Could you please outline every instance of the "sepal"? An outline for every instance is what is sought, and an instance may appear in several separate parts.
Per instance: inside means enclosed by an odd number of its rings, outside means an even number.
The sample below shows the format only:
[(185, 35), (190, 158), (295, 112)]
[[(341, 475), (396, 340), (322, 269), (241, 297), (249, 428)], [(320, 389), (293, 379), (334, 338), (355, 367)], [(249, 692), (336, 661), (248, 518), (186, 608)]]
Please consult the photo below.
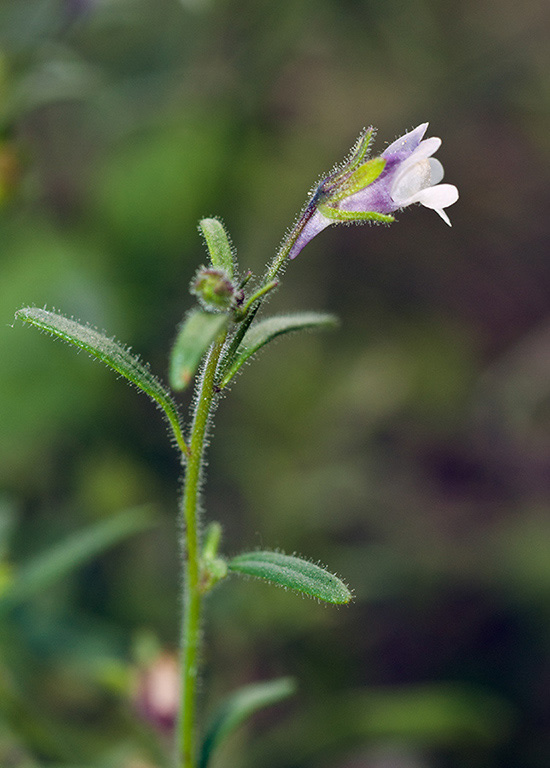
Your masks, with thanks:
[(394, 216), (379, 213), (372, 211), (349, 211), (331, 207), (330, 205), (322, 203), (318, 205), (318, 210), (323, 216), (336, 222), (347, 222), (370, 221), (381, 223), (391, 223), (395, 221)]
[(328, 199), (330, 203), (341, 201), (362, 190), (374, 182), (381, 174), (386, 164), (386, 159), (379, 157), (370, 160), (364, 163), (354, 170), (352, 174), (348, 177), (338, 186), (337, 191), (330, 195)]
[(345, 165), (350, 169), (355, 169), (363, 162), (368, 155), (372, 142), (374, 138), (375, 130), (373, 126), (362, 130), (352, 149), (349, 157)]

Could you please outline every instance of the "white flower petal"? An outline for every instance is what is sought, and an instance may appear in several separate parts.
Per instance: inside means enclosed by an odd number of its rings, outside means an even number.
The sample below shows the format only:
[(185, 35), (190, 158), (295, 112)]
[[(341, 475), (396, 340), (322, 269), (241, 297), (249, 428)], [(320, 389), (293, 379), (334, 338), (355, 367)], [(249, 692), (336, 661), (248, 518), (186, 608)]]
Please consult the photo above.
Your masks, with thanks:
[(458, 200), (459, 194), (456, 186), (448, 184), (440, 184), (435, 186), (429, 187), (421, 190), (410, 200), (409, 204), (413, 202), (419, 202), (425, 206), (432, 209), (441, 209), (449, 206), (453, 204)]
[(436, 207), (435, 211), (448, 225), (448, 226), (452, 227), (452, 224), (448, 216), (443, 209), (437, 209)]
[(427, 122), (420, 125), (416, 128), (400, 137), (387, 147), (382, 154), (383, 157), (396, 151), (407, 149), (412, 145), (416, 147), (424, 135), (429, 125)]
[(436, 137), (431, 137), (427, 139), (420, 142), (420, 143), (406, 162), (411, 162), (409, 161), (417, 162), (422, 159), (427, 158), (434, 154), (439, 148), (442, 142), (440, 138)]
[[(414, 151), (408, 158), (401, 162), (397, 170), (393, 185), (394, 189), (400, 186), (402, 178), (413, 167), (418, 164), (424, 164), (428, 165), (427, 160), (441, 145), (441, 139), (433, 137), (429, 139), (422, 141)], [(438, 183), (433, 181), (428, 177), (422, 187), (418, 187), (416, 191), (421, 188), (429, 186)]]
[(431, 184), (431, 169), (428, 161), (424, 160), (405, 167), (396, 177), (391, 189), (391, 196), (397, 205), (402, 206), (408, 205), (410, 200), (417, 197), (420, 192)]
[(431, 174), (431, 186), (435, 186), (441, 182), (444, 176), (444, 170), (442, 165), (440, 161), (434, 158), (429, 158), (428, 162), (429, 162)]

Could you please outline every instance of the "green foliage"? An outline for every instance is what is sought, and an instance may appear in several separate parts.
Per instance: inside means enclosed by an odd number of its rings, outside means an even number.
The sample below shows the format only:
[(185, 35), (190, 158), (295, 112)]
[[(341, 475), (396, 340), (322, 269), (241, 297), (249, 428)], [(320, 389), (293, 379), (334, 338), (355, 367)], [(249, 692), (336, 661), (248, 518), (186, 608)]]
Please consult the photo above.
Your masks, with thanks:
[(370, 686), (336, 695), (329, 702), (321, 698), (310, 702), (309, 706), (297, 713), (290, 723), (285, 723), (284, 732), (275, 733), (249, 752), (246, 767), (260, 765), (270, 768), (280, 764), (272, 755), (288, 752), (292, 744), (292, 758), (300, 765), (316, 765), (329, 755), (336, 754), (348, 744), (401, 744), (412, 750), (438, 750), (485, 754), (489, 750), (503, 744), (509, 731), (516, 724), (516, 714), (503, 697), (469, 684), (440, 682), (431, 684), (417, 684), (374, 687)]
[(215, 218), (206, 218), (199, 221), (199, 227), (205, 239), (213, 267), (223, 269), (232, 279), (234, 264), (233, 251), (229, 237), (221, 221)]
[(229, 570), (244, 575), (260, 578), (278, 585), (333, 604), (345, 604), (351, 601), (352, 595), (347, 586), (337, 577), (322, 567), (304, 559), (274, 551), (255, 551), (241, 554), (231, 559), (228, 563)]
[(156, 402), (165, 415), (177, 437), (181, 432), (180, 423), (177, 408), (169, 392), (140, 360), (136, 355), (113, 339), (88, 326), (83, 325), (62, 315), (34, 307), (27, 307), (17, 311), (16, 318), (30, 324), (82, 349), (95, 358), (104, 363), (117, 373), (121, 375)]
[(16, 568), (11, 573), (8, 585), (0, 595), (0, 614), (18, 604), (35, 596), (109, 548), (130, 536), (153, 526), (155, 522), (151, 508), (137, 508), (122, 512), (111, 518), (94, 523), (87, 528), (70, 535), (52, 547)]
[(185, 389), (190, 383), (206, 351), (229, 322), (229, 317), (224, 314), (215, 314), (194, 310), (187, 315), (179, 331), (171, 353), (170, 361), (169, 378), (172, 388), (177, 391)]
[[(172, 275), (177, 265), (181, 265), (182, 243), (188, 243), (193, 237), (197, 221), (211, 203), (212, 190), (223, 182), (227, 157), (231, 147), (228, 133), (232, 127), (220, 112), (211, 120), (211, 111), (198, 108), (184, 110), (174, 117), (156, 122), (156, 118), (139, 132), (123, 135), (116, 149), (99, 169), (97, 191), (99, 206), (117, 240), (127, 245), (130, 254), (138, 254), (142, 264), (132, 264), (132, 270), (150, 264), (151, 254), (155, 254), (154, 267), (150, 273), (159, 272), (167, 277), (165, 260), (168, 254)], [(158, 48), (163, 49), (167, 43), (164, 35), (158, 42)]]
[(253, 714), (258, 711), (281, 701), (294, 694), (296, 687), (293, 678), (283, 678), (265, 683), (257, 683), (244, 687), (230, 695), (222, 704), (214, 716), (205, 736), (199, 759), (198, 768), (208, 768), (212, 755), (234, 730)]
[(9, 550), (11, 537), (16, 523), (16, 516), (14, 511), (6, 500), (0, 497), (0, 561), (2, 561), (6, 556)]
[(228, 368), (221, 379), (220, 387), (225, 387), (246, 361), (261, 348), (279, 336), (302, 330), (318, 329), (337, 326), (338, 321), (335, 316), (321, 313), (306, 312), (289, 315), (277, 316), (267, 318), (252, 325), (246, 333), (234, 356), (228, 360), (226, 364)]

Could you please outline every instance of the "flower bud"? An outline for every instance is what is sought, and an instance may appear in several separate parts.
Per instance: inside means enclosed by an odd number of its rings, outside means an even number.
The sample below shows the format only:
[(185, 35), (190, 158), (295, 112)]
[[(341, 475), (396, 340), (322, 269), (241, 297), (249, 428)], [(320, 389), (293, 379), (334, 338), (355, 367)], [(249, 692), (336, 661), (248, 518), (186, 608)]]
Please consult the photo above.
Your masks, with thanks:
[(179, 666), (177, 658), (174, 654), (163, 652), (154, 659), (145, 667), (139, 670), (134, 697), (137, 710), (144, 720), (148, 722), (161, 732), (168, 734), (172, 732), (177, 716), (179, 697)]
[(218, 268), (211, 268), (201, 267), (197, 272), (190, 288), (191, 293), (196, 296), (203, 307), (209, 311), (226, 311), (230, 309), (237, 303), (238, 292), (225, 270)]

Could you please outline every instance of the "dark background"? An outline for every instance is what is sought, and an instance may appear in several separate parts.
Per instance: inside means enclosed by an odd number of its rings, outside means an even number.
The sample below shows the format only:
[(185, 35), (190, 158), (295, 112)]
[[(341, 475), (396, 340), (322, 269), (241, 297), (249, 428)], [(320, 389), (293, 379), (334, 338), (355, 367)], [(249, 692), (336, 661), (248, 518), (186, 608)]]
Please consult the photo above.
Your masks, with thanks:
[(545, 0), (281, 0), (3, 0), (0, 4), (0, 543), (0, 590), (26, 564), (68, 535), (145, 504), (154, 524), (34, 593), (2, 618), (0, 634), (0, 764), (5, 767), (144, 768), (161, 765), (156, 743), (165, 749), (170, 720), (148, 725), (140, 680), (145, 672), (177, 649), (180, 617), (178, 461), (155, 407), (84, 355), (12, 322), (14, 310), (29, 303), (59, 309), (129, 343), (164, 378), (175, 327), (191, 304), (187, 284), (205, 255), (195, 222), (202, 216), (221, 215), (232, 235), (242, 268), (260, 272), (298, 212), (312, 183), (344, 157), (363, 125), (378, 126), (377, 151), (422, 121), (444, 142), (438, 156), (462, 197), (449, 211), (453, 229), (421, 206), (402, 212), (391, 227), (333, 227), (314, 240), (290, 266), (269, 311), (328, 310), (341, 316), (339, 331), (282, 340), (243, 373), (219, 408), (209, 459), (206, 516), (224, 523), (226, 553), (262, 545), (317, 558), (345, 577), (355, 591), (355, 603), (343, 609), (327, 608), (263, 584), (232, 580), (212, 593), (205, 630), (204, 709), (239, 684), (290, 674), (301, 681), (297, 698), (257, 718), (230, 741), (215, 767), (274, 768), (546, 768), (550, 758), (550, 324), (549, 194), (550, 8)]

